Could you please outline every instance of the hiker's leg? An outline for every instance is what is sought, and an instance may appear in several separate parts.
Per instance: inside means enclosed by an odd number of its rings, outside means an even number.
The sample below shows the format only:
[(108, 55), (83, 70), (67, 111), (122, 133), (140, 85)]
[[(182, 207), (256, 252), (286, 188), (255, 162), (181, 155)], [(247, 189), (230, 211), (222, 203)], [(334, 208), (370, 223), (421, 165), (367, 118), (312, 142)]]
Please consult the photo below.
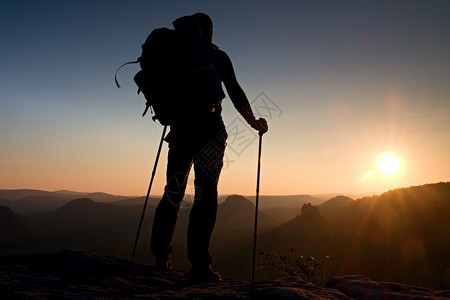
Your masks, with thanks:
[(210, 241), (211, 235), (215, 225), (218, 203), (218, 192), (217, 190), (218, 182), (223, 163), (226, 135), (218, 136), (205, 146), (194, 158), (194, 162), (196, 194), (195, 201), (190, 213), (188, 229), (188, 257), (191, 263), (195, 266), (210, 266), (212, 259), (209, 252)]
[(182, 147), (170, 147), (168, 155), (167, 172), (167, 182), (164, 194), (156, 209), (153, 225), (151, 240), (151, 251), (158, 259), (163, 261), (170, 258), (171, 246), (170, 246), (177, 218), (180, 206), (184, 196), (187, 181), (192, 164), (192, 154), (188, 152)]

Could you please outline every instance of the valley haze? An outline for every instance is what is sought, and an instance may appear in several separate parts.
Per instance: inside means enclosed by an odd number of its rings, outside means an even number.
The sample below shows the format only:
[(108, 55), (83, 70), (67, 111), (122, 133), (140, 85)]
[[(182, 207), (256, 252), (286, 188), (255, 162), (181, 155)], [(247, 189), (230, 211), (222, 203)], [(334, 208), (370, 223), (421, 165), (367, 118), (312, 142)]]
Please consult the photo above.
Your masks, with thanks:
[[(325, 199), (308, 195), (284, 196), (261, 196), (258, 224), (257, 280), (270, 280), (297, 274), (290, 271), (297, 269), (287, 265), (281, 269), (272, 261), (277, 257), (286, 257), (288, 263), (298, 255), (315, 258), (318, 263), (316, 276), (323, 271), (326, 278), (352, 274), (362, 275), (377, 281), (393, 281), (439, 289), (450, 289), (450, 208), (450, 181), (391, 190), (379, 195), (356, 198), (340, 195)], [(88, 194), (64, 191), (53, 192), (34, 190), (0, 190), (0, 255), (38, 252), (51, 253), (68, 249), (77, 249), (129, 260), (145, 197), (128, 197), (98, 193)], [(220, 197), (216, 225), (213, 233), (211, 247), (214, 267), (226, 277), (241, 280), (249, 280), (255, 209), (254, 196), (229, 195)], [(186, 200), (181, 207), (173, 241), (174, 250), (173, 263), (176, 270), (186, 270), (190, 267), (186, 255), (186, 231), (190, 209), (192, 202)], [(153, 217), (160, 196), (151, 196), (146, 213), (135, 258), (139, 263), (154, 264), (154, 257), (150, 254), (149, 243)]]

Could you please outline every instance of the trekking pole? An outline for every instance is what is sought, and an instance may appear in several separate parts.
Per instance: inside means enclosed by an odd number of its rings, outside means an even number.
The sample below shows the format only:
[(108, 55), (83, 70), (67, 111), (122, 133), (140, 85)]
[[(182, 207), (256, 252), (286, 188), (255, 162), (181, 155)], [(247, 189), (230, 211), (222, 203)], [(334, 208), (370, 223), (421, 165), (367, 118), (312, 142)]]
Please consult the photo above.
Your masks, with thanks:
[(153, 182), (156, 172), (156, 170), (161, 151), (163, 142), (165, 135), (167, 127), (167, 125), (165, 125), (163, 129), (163, 130), (156, 157), (153, 169), (151, 176), (151, 178), (148, 189), (144, 205), (141, 216), (139, 225), (136, 236), (132, 253), (131, 258), (132, 261), (134, 258), (135, 253), (139, 237), (140, 232), (145, 214), (146, 207), (148, 202), (149, 196)]
[(257, 233), (258, 215), (259, 192), (260, 178), (261, 153), (262, 145), (262, 139), (263, 133), (259, 131), (259, 145), (258, 156), (257, 177), (256, 195), (255, 212), (254, 234), (253, 246), (253, 250), (252, 271), (252, 282), (254, 282), (255, 272), (256, 250)]

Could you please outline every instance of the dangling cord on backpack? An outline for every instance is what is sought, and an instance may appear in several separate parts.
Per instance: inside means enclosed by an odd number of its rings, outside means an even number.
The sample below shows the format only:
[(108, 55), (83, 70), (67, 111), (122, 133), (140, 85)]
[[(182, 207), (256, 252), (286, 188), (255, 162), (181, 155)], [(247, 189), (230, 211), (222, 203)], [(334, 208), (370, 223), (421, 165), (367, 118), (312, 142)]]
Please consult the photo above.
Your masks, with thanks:
[[(117, 74), (120, 69), (126, 65), (131, 64), (135, 64), (140, 62), (140, 59), (138, 59), (138, 60), (125, 63), (118, 68), (115, 73), (115, 82), (117, 87), (120, 88), (121, 88), (118, 82), (117, 78)], [(146, 102), (146, 107), (142, 115), (143, 118), (146, 114), (149, 108), (150, 108), (152, 114), (153, 114), (153, 110), (151, 109), (151, 105), (149, 101)], [(140, 89), (139, 88), (137, 92), (138, 94), (140, 93)], [(153, 121), (155, 121), (155, 117), (152, 117)]]
[(139, 58), (138, 60), (125, 63), (118, 68), (115, 73), (115, 82), (117, 87), (120, 88), (121, 88), (118, 82), (117, 78), (117, 74), (120, 69), (124, 66), (130, 64), (134, 64), (139, 63)]

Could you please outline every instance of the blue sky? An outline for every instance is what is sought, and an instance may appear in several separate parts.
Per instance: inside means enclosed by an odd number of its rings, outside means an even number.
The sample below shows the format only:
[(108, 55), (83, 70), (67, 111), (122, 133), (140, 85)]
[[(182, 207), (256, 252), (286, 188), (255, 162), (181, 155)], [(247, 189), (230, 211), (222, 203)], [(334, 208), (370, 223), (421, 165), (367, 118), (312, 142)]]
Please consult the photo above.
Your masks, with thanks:
[[(239, 82), (255, 107), (264, 102), (273, 104), (277, 111), (272, 116), (262, 109), (259, 113), (268, 119), (270, 128), (264, 139), (261, 192), (267, 194), (326, 193), (360, 193), (381, 192), (391, 188), (449, 180), (450, 117), (450, 19), (450, 1), (327, 1), (5, 1), (0, 11), (1, 62), (0, 77), (0, 188), (38, 188), (50, 190), (67, 189), (137, 195), (145, 193), (162, 128), (148, 118), (140, 118), (145, 102), (137, 93), (132, 77), (138, 70), (136, 66), (125, 67), (118, 75), (123, 89), (116, 89), (113, 79), (116, 68), (124, 62), (136, 59), (140, 54), (140, 46), (154, 27), (170, 27), (175, 18), (201, 11), (210, 15), (214, 23), (214, 42), (231, 56)], [(229, 142), (219, 193), (253, 194), (255, 188), (257, 141), (252, 141), (244, 148)], [(394, 153), (401, 162), (401, 170), (393, 176), (380, 175), (375, 166), (379, 157), (386, 153)], [(240, 118), (228, 99), (224, 99), (224, 123), (233, 127)], [(161, 194), (164, 183), (165, 160), (162, 159), (154, 192)]]

